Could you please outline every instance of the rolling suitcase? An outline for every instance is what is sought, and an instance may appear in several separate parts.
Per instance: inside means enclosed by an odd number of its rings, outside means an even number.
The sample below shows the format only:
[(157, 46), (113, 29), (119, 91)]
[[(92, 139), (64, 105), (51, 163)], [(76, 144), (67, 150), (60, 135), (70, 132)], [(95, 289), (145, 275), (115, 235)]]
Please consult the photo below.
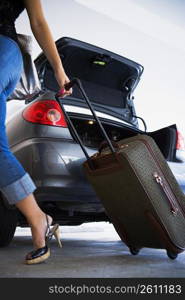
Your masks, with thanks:
[(94, 188), (118, 234), (122, 240), (129, 248), (131, 253), (134, 255), (138, 254), (140, 249), (144, 247), (166, 249), (168, 257), (174, 260), (179, 253), (185, 251), (185, 197), (167, 163), (153, 139), (145, 134), (140, 134), (130, 138), (122, 140), (115, 145), (109, 139), (100, 121), (97, 117), (79, 80), (75, 78), (69, 85), (77, 84), (86, 101), (106, 140), (106, 143), (100, 147), (100, 151), (90, 158), (72, 123), (65, 111), (64, 112), (73, 132), (82, 148), (87, 159), (83, 166), (88, 179)]

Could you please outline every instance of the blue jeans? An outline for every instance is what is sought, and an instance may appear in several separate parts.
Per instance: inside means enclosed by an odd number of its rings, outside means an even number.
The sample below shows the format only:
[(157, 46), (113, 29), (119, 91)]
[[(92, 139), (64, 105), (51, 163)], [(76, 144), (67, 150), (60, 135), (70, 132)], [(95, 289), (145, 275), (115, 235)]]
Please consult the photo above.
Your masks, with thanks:
[(33, 182), (28, 173), (26, 173), (24, 169), (14, 155), (10, 151), (6, 133), (6, 128), (5, 124), (6, 116), (6, 101), (8, 97), (13, 91), (16, 85), (20, 78), (22, 70), (23, 64), (21, 52), (16, 42), (10, 38), (0, 35), (0, 190), (10, 204), (15, 204), (19, 201), (23, 199), (33, 192), (36, 188)]

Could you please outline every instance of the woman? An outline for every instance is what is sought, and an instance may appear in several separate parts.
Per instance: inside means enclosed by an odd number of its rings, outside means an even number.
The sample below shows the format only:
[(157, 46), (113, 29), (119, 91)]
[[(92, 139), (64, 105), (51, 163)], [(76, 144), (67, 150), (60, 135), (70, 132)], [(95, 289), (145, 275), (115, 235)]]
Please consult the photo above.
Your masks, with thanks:
[(44, 17), (40, 0), (0, 0), (0, 170), (3, 170), (3, 176), (0, 174), (0, 189), (10, 204), (14, 204), (26, 218), (31, 230), (34, 250), (27, 254), (26, 259), (26, 264), (35, 264), (44, 261), (50, 256), (50, 252), (47, 243), (53, 234), (59, 239), (58, 233), (59, 228), (56, 224), (50, 229), (52, 222), (51, 216), (45, 214), (39, 207), (34, 197), (33, 193), (36, 188), (32, 180), (28, 174), (10, 151), (5, 130), (6, 106), (6, 100), (13, 91), (20, 78), (23, 63), (21, 53), (17, 41), (16, 31), (14, 24), (16, 19), (25, 8), (29, 18), (32, 31), (41, 48), (42, 48), (54, 71), (58, 83), (63, 92), (63, 96), (69, 95), (72, 91), (65, 90), (65, 85), (69, 80), (65, 72), (48, 25)]

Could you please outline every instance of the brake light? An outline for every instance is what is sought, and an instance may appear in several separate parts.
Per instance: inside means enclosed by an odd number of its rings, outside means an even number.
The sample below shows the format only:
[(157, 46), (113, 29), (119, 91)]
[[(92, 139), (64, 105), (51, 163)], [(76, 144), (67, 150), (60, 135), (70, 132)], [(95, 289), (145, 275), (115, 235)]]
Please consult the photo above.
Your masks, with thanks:
[(34, 123), (49, 125), (54, 126), (67, 127), (67, 125), (64, 114), (59, 104), (54, 100), (43, 100), (41, 101), (37, 101), (31, 104), (25, 109), (23, 113), (23, 117), (26, 121)]
[(184, 150), (185, 152), (185, 141), (183, 136), (180, 131), (177, 131), (177, 136), (176, 149), (179, 150)]

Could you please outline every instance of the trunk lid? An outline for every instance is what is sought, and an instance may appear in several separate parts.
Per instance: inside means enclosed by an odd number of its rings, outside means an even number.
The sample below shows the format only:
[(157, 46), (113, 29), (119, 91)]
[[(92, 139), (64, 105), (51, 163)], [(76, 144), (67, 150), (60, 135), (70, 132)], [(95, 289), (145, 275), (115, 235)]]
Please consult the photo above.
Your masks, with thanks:
[[(81, 79), (84, 88), (93, 104), (95, 109), (104, 112), (106, 111), (110, 114), (121, 119), (133, 124), (137, 125), (137, 121), (133, 116), (135, 112), (132, 99), (132, 94), (138, 83), (143, 72), (143, 67), (139, 64), (133, 61), (109, 51), (81, 41), (65, 37), (58, 40), (56, 44), (66, 72), (70, 79), (77, 77)], [(35, 61), (36, 66), (43, 89), (57, 92), (59, 88), (51, 67), (44, 54), (42, 53)], [(74, 87), (72, 96), (68, 97), (71, 101), (76, 100), (79, 106), (85, 106), (83, 98), (79, 91)]]

